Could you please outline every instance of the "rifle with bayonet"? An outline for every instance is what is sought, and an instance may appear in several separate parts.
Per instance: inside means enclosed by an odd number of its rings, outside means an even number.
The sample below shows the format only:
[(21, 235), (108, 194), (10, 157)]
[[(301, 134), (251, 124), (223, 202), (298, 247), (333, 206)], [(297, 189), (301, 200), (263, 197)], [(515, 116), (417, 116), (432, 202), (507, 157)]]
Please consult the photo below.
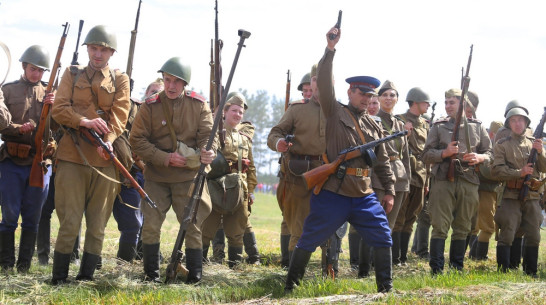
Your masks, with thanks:
[(290, 93), (291, 81), (291, 77), (290, 70), (288, 70), (287, 73), (286, 94), (285, 99), (285, 108), (284, 106), (285, 111), (286, 111), (289, 105), (290, 99)]
[[(223, 95), (224, 91), (222, 84), (222, 74), (221, 57), (221, 53), (223, 46), (223, 41), (219, 37), (218, 14), (218, 2), (219, 1), (215, 0), (215, 29), (214, 62), (214, 106), (218, 109), (211, 109), (213, 112), (216, 111), (218, 116), (222, 117), (222, 113), (223, 109), (219, 107), (220, 100)], [(219, 124), (218, 130), (221, 149), (225, 147), (225, 129), (223, 125), (223, 120), (221, 120)]]
[(340, 152), (335, 160), (330, 163), (324, 164), (305, 173), (303, 175), (308, 189), (315, 187), (314, 192), (317, 195), (324, 184), (328, 180), (329, 176), (336, 173), (341, 179), (345, 173), (339, 170), (344, 162), (355, 158), (362, 157), (365, 159), (367, 164), (372, 168), (376, 161), (376, 157), (373, 149), (382, 143), (390, 141), (403, 136), (407, 135), (408, 131), (404, 130), (405, 131), (400, 131), (386, 137), (354, 147), (348, 148)]
[[(44, 160), (44, 146), (48, 144), (43, 142), (44, 134), (46, 131), (47, 122), (52, 104), (43, 104), (43, 105), (39, 121), (35, 136), (35, 146), (36, 152), (33, 161), (29, 178), (29, 186), (43, 188), (44, 186), (44, 175), (47, 170)], [(63, 25), (64, 29), (58, 48), (54, 63), (46, 90), (46, 96), (53, 91), (53, 87), (57, 74), (59, 70), (60, 62), (69, 28), (69, 23), (67, 22)]]
[[(535, 180), (530, 182), (531, 178), (531, 174), (529, 174), (524, 177), (524, 182), (519, 194), (518, 200), (523, 200), (527, 197), (530, 186), (531, 186), (533, 190), (537, 190), (542, 185), (544, 180), (540, 181)], [(534, 139), (541, 139), (543, 136), (544, 127), (546, 120), (546, 108), (545, 106), (543, 115), (533, 135)], [(533, 167), (537, 161), (537, 157), (538, 151), (534, 148), (532, 148), (528, 159), (527, 164), (531, 163)]]
[(78, 54), (79, 43), (81, 35), (82, 30), (83, 28), (84, 20), (80, 20), (79, 24), (78, 33), (75, 51), (74, 50), (73, 57), (71, 63), (71, 65), (79, 65), (78, 60), (79, 52)]
[[(189, 189), (190, 200), (184, 209), (181, 224), (166, 272), (166, 284), (176, 279), (177, 273), (182, 270), (188, 270), (182, 266), (182, 253), (181, 249), (185, 238), (186, 232), (190, 222), (195, 223), (197, 215), (198, 208), (203, 190), (207, 173), (205, 172), (206, 165), (202, 163)], [(227, 97), (227, 93), (231, 84), (234, 73), (242, 47), (244, 47), (244, 40), (250, 37), (251, 33), (241, 29), (237, 31), (240, 38), (235, 56), (226, 85), (226, 89), (224, 91), (218, 107), (220, 110), (224, 107)], [(211, 150), (222, 116), (217, 114), (214, 119), (214, 123), (207, 143), (205, 149), (207, 151)]]
[(130, 80), (130, 90), (132, 93), (134, 82), (132, 78), (133, 62), (135, 48), (136, 42), (136, 38), (137, 34), (140, 11), (142, 0), (140, 0), (139, 3), (136, 16), (135, 25), (134, 29), (131, 32), (131, 37), (130, 44), (129, 53), (126, 72)]
[[(470, 54), (468, 59), (466, 72), (461, 81), (462, 87), (462, 92), (456, 117), (452, 135), (451, 142), (459, 142), (459, 134), (461, 121), (464, 115), (464, 120), (466, 120), (465, 107), (466, 101), (466, 97), (470, 81), (469, 73), (472, 59), (473, 45), (471, 45), (470, 50)], [(450, 161), (449, 168), (447, 174), (447, 179), (452, 182), (454, 181), (455, 173), (455, 166), (457, 154), (455, 154), (450, 157)], [(466, 148), (470, 151), (470, 146)], [(469, 140), (467, 136), (467, 141)]]

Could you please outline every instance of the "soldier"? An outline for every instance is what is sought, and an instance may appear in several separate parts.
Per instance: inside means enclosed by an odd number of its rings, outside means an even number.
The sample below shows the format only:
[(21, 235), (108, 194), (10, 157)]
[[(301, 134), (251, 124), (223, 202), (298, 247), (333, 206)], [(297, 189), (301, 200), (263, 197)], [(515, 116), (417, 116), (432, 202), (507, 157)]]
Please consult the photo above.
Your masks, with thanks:
[[(409, 90), (406, 98), (409, 108), (404, 114), (397, 115), (404, 123), (404, 127), (408, 132), (408, 139), (410, 155), (411, 177), (408, 196), (406, 197), (398, 214), (393, 231), (393, 263), (406, 263), (410, 236), (411, 236), (414, 224), (424, 205), (425, 194), (428, 193), (428, 185), (427, 168), (420, 156), (425, 146), (429, 130), (429, 123), (421, 116), (426, 114), (431, 103), (429, 94), (419, 87), (415, 87)], [(425, 230), (417, 231), (416, 234), (420, 234), (419, 238), (428, 243), (428, 226)], [(421, 255), (426, 255), (426, 253), (421, 253)]]
[[(34, 187), (28, 185), (29, 178), (35, 153), (35, 133), (36, 125), (40, 120), (41, 111), (44, 104), (53, 104), (54, 94), (45, 94), (46, 84), (41, 81), (44, 72), (50, 68), (50, 58), (49, 53), (43, 46), (33, 45), (25, 50), (19, 61), (22, 62), (23, 74), (19, 80), (5, 84), (0, 91), (4, 95), (0, 102), (0, 124), (3, 143), (0, 149), (0, 194), (2, 210), (2, 219), (0, 223), (0, 267), (4, 270), (11, 270), (15, 264), (15, 249), (14, 234), (18, 224), (19, 217), (22, 217), (19, 251), (16, 267), (19, 272), (27, 272), (31, 266), (31, 262), (34, 251), (41, 210), (48, 193), (51, 171), (51, 156), (46, 160), (47, 170), (44, 176), (44, 188)], [(49, 120), (43, 139), (50, 139)]]
[[(500, 206), (497, 210), (494, 217), (500, 229), (497, 246), (497, 263), (500, 271), (506, 272), (510, 265), (510, 246), (520, 225), (525, 234), (523, 271), (527, 274), (537, 278), (537, 266), (540, 238), (540, 226), (542, 219), (541, 209), (539, 203), (540, 195), (537, 190), (531, 185), (527, 196), (522, 200), (518, 199), (526, 175), (531, 175), (532, 179), (540, 179), (540, 173), (546, 172), (546, 154), (542, 142), (542, 138), (527, 137), (525, 133), (530, 124), (530, 120), (526, 112), (519, 108), (513, 108), (506, 115), (505, 127), (509, 128), (513, 132), (508, 136), (498, 141), (494, 149), (494, 161), (492, 171), (493, 175), (506, 182), (506, 186)], [(531, 149), (535, 149), (537, 153), (537, 161), (535, 165), (527, 162)]]
[[(68, 131), (61, 139), (57, 153), (57, 160), (55, 204), (60, 226), (55, 247), (52, 275), (52, 284), (57, 285), (67, 281), (71, 252), (80, 227), (82, 218), (85, 213), (86, 223), (85, 243), (79, 271), (76, 280), (93, 281), (93, 274), (100, 259), (103, 243), (105, 226), (111, 214), (115, 196), (118, 190), (116, 182), (116, 169), (102, 148), (97, 148), (84, 140), (77, 131), (80, 127), (92, 129), (100, 135), (112, 151), (113, 144), (124, 132), (130, 106), (130, 94), (129, 79), (127, 75), (111, 68), (108, 61), (117, 49), (116, 35), (107, 26), (99, 25), (92, 28), (87, 35), (83, 44), (87, 46), (89, 63), (86, 67), (74, 66), (67, 68), (63, 76), (52, 112), (53, 118), (60, 124), (64, 125)], [(115, 151), (120, 156), (121, 151)]]
[[(224, 106), (223, 116), (226, 129), (225, 147), (220, 152), (212, 165), (211, 173), (218, 177), (208, 179), (208, 183), (213, 205), (212, 211), (203, 223), (203, 229), (202, 239), (204, 245), (208, 245), (215, 236), (221, 221), (228, 240), (228, 264), (231, 269), (242, 261), (243, 238), (248, 221), (249, 214), (248, 207), (254, 203), (254, 190), (257, 184), (256, 171), (252, 155), (252, 139), (254, 132), (254, 126), (249, 122), (241, 122), (245, 111), (248, 107), (244, 96), (239, 93), (233, 93)], [(227, 189), (228, 181), (239, 181), (234, 188)], [(235, 192), (240, 196), (230, 197)], [(225, 190), (221, 185), (226, 185)]]
[(370, 116), (374, 116), (378, 114), (380, 108), (380, 104), (378, 96), (373, 96), (369, 104), (367, 109), (368, 113)]
[[(134, 152), (146, 163), (145, 180), (145, 189), (151, 199), (155, 201), (159, 210), (154, 210), (147, 205), (141, 206), (145, 221), (142, 228), (143, 258), (145, 280), (159, 283), (160, 243), (161, 227), (171, 206), (176, 214), (178, 221), (182, 223), (184, 210), (190, 199), (188, 191), (201, 163), (210, 164), (215, 156), (216, 142), (210, 151), (204, 151), (211, 132), (213, 123), (211, 111), (205, 99), (196, 93), (185, 89), (191, 78), (191, 68), (178, 57), (173, 57), (166, 61), (158, 72), (162, 73), (165, 90), (148, 98), (138, 112), (131, 131), (130, 140)], [(202, 272), (202, 247), (201, 224), (211, 212), (210, 194), (205, 183), (199, 205), (196, 223), (189, 223), (185, 237), (186, 249), (186, 265), (189, 272), (186, 283), (195, 283), (201, 280)]]
[[(346, 170), (342, 178), (332, 174), (318, 193), (311, 196), (311, 210), (305, 221), (303, 233), (293, 253), (286, 281), (285, 291), (290, 293), (302, 278), (313, 250), (346, 221), (354, 226), (368, 244), (374, 248), (375, 273), (378, 292), (388, 292), (392, 287), (391, 250), (392, 242), (386, 214), (391, 211), (394, 200), (394, 176), (390, 168), (388, 156), (385, 147), (381, 144), (374, 149), (378, 159), (374, 170), (378, 175), (385, 190), (385, 194), (381, 203), (377, 199), (370, 185), (369, 166), (363, 158), (356, 158), (346, 161)], [(337, 102), (333, 87), (332, 64), (336, 45), (341, 37), (341, 30), (334, 27), (326, 33), (327, 47), (317, 69), (317, 84), (319, 92), (321, 109), (327, 121), (326, 132), (326, 162), (335, 160), (341, 150), (375, 140), (382, 136), (382, 128), (368, 116), (366, 111), (368, 104), (380, 83), (376, 78), (364, 76), (352, 77), (346, 80), (350, 85), (348, 90), (349, 104), (345, 106)], [(336, 38), (330, 39), (330, 34)]]
[[(466, 97), (461, 102), (461, 89), (451, 89), (445, 92), (445, 109), (448, 117), (435, 122), (430, 130), (422, 156), (424, 162), (432, 165), (432, 187), (429, 199), (429, 211), (433, 228), (430, 243), (430, 267), (433, 275), (443, 273), (445, 240), (451, 226), (452, 230), (450, 252), (450, 267), (459, 270), (463, 270), (466, 242), (466, 238), (471, 229), (471, 219), (477, 208), (479, 202), (478, 193), (479, 179), (474, 166), (489, 161), (491, 156), (491, 142), (485, 128), (480, 121), (469, 119), (467, 124), (463, 124), (461, 120), (459, 141), (452, 141), (452, 135), (460, 102), (469, 103)], [(450, 162), (455, 162), (454, 182), (447, 179)], [(464, 125), (468, 125), (468, 131), (463, 131)]]
[[(318, 92), (316, 88), (316, 65), (313, 65), (310, 74), (310, 81), (313, 95), (309, 98), (292, 102), (276, 126), (272, 128), (268, 136), (267, 142), (269, 149), (282, 153), (279, 185), (277, 191), (277, 199), (281, 208), (283, 216), (289, 228), (290, 238), (288, 247), (290, 259), (303, 230), (303, 223), (309, 212), (309, 205), (311, 190), (307, 190), (302, 174), (321, 165), (320, 155), (325, 152), (325, 120), (318, 101)], [(293, 135), (294, 139), (290, 143), (286, 141), (286, 135)]]

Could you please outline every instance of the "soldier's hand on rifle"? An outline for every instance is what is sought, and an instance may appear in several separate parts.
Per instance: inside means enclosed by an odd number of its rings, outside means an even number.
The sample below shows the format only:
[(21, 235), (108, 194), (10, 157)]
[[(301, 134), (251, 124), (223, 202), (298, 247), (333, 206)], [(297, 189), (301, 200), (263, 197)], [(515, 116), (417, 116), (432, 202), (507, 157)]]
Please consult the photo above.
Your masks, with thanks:
[(470, 166), (482, 163), (485, 161), (485, 156), (481, 154), (473, 153), (468, 153), (463, 155), (463, 161), (468, 162), (468, 163)]
[(43, 104), (48, 104), (52, 105), (54, 103), (55, 95), (54, 93), (48, 93), (45, 97), (43, 102), (45, 103)]
[(92, 129), (100, 135), (103, 135), (109, 133), (110, 131), (108, 127), (106, 122), (101, 118), (97, 118), (89, 120), (90, 119), (85, 118), (80, 121), (80, 126), (90, 129)]
[(22, 134), (26, 134), (32, 132), (35, 128), (34, 124), (31, 122), (27, 122), (25, 123), (19, 127), (19, 133)]
[(458, 143), (458, 141), (453, 141), (448, 144), (448, 145), (442, 152), (441, 157), (443, 158), (447, 158), (452, 156), (458, 154), (459, 150)]
[(211, 164), (214, 159), (216, 156), (216, 154), (214, 150), (212, 150), (206, 151), (203, 147), (201, 150), (200, 158), (200, 162), (203, 164)]
[[(339, 41), (341, 34), (341, 30), (337, 28), (333, 27), (328, 31), (327, 35), (326, 33), (327, 44), (327, 48), (332, 51), (334, 51), (335, 47)], [(330, 34), (338, 35), (332, 40), (330, 40), (329, 35), (330, 37)]]
[(288, 142), (284, 139), (286, 138), (280, 138), (277, 143), (276, 148), (277, 151), (280, 152), (287, 152), (289, 149), (293, 144), (294, 143), (286, 143)]
[(249, 193), (249, 197), (248, 204), (251, 205), (254, 203), (255, 199), (255, 195), (253, 193)]
[(542, 154), (543, 147), (543, 143), (541, 138), (536, 138), (533, 143), (532, 148), (536, 149), (536, 150), (538, 154)]
[(382, 199), (381, 204), (384, 209), (386, 214), (389, 214), (391, 211), (393, 207), (394, 202), (394, 198), (393, 195), (387, 194), (385, 194)]
[(183, 167), (186, 165), (187, 161), (187, 159), (183, 156), (177, 153), (178, 152), (172, 152), (174, 153), (169, 153), (169, 157), (166, 163), (166, 166), (177, 167)]
[[(97, 149), (98, 154), (105, 160), (109, 160), (110, 158), (110, 154), (106, 151), (100, 146), (98, 146)], [(112, 144), (110, 142), (106, 142), (105, 140), (104, 144), (105, 143), (110, 151), (111, 152), (113, 153), (114, 151)]]
[(522, 168), (520, 173), (520, 177), (526, 177), (524, 176), (529, 175), (533, 174), (534, 170), (533, 164), (532, 163), (528, 163)]
[(410, 136), (413, 129), (413, 125), (412, 123), (408, 121), (408, 122), (405, 123), (404, 128), (404, 129), (408, 131), (407, 137), (408, 136)]

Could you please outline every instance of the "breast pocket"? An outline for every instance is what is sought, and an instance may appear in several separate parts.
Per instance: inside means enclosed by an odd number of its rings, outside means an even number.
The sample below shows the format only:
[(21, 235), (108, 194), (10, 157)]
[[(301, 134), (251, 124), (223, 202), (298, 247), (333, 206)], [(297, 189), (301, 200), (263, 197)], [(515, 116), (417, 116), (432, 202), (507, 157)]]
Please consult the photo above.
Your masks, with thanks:
[(115, 98), (116, 89), (113, 85), (109, 84), (105, 85), (106, 84), (102, 84), (99, 90), (99, 95), (98, 104), (101, 109), (106, 112), (109, 112), (112, 106), (114, 98)]

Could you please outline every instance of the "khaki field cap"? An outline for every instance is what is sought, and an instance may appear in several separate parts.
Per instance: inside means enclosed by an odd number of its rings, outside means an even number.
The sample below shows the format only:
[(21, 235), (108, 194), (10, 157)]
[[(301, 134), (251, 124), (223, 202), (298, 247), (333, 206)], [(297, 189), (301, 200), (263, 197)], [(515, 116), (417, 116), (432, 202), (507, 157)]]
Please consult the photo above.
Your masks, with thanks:
[(38, 45), (33, 45), (26, 49), (19, 60), (21, 62), (25, 63), (29, 63), (42, 69), (46, 70), (50, 70), (50, 55), (48, 51), (45, 47)]
[(429, 94), (419, 87), (415, 87), (411, 89), (410, 89), (407, 95), (406, 100), (408, 102), (416, 102), (414, 103), (421, 102), (426, 102), (430, 104), (431, 103)]
[(474, 108), (477, 108), (479, 104), (479, 99), (477, 93), (472, 91), (468, 91), (467, 96), (467, 97)]
[(398, 91), (396, 87), (392, 81), (388, 80), (386, 80), (380, 88), (378, 92), (378, 95), (381, 95), (386, 91), (390, 89), (395, 90), (398, 97)]
[[(448, 90), (445, 93), (445, 98), (447, 99), (453, 97), (458, 97), (460, 101), (462, 93), (462, 90), (457, 88), (453, 88)], [(466, 102), (469, 103), (468, 96), (465, 99)]]
[(297, 90), (302, 91), (303, 89), (303, 85), (306, 84), (310, 84), (311, 80), (311, 75), (312, 74), (308, 73), (304, 75), (300, 83), (297, 88)]
[(180, 141), (177, 141), (177, 151), (178, 153), (186, 158), (186, 167), (194, 170), (199, 168), (201, 163), (200, 162), (200, 153), (199, 151), (187, 146), (186, 144)]
[(226, 110), (232, 105), (237, 105), (244, 108), (246, 110), (248, 107), (246, 100), (246, 99), (241, 93), (237, 92), (230, 92), (228, 95), (227, 100), (224, 107), (224, 111), (228, 111)]
[(497, 133), (497, 132), (503, 125), (504, 124), (500, 121), (492, 121), (489, 128), (489, 131), (493, 133)]
[(113, 50), (117, 50), (117, 41), (116, 36), (112, 30), (108, 27), (104, 25), (97, 25), (90, 30), (87, 35), (82, 45), (89, 45), (93, 44), (95, 45), (99, 45), (113, 49)]

